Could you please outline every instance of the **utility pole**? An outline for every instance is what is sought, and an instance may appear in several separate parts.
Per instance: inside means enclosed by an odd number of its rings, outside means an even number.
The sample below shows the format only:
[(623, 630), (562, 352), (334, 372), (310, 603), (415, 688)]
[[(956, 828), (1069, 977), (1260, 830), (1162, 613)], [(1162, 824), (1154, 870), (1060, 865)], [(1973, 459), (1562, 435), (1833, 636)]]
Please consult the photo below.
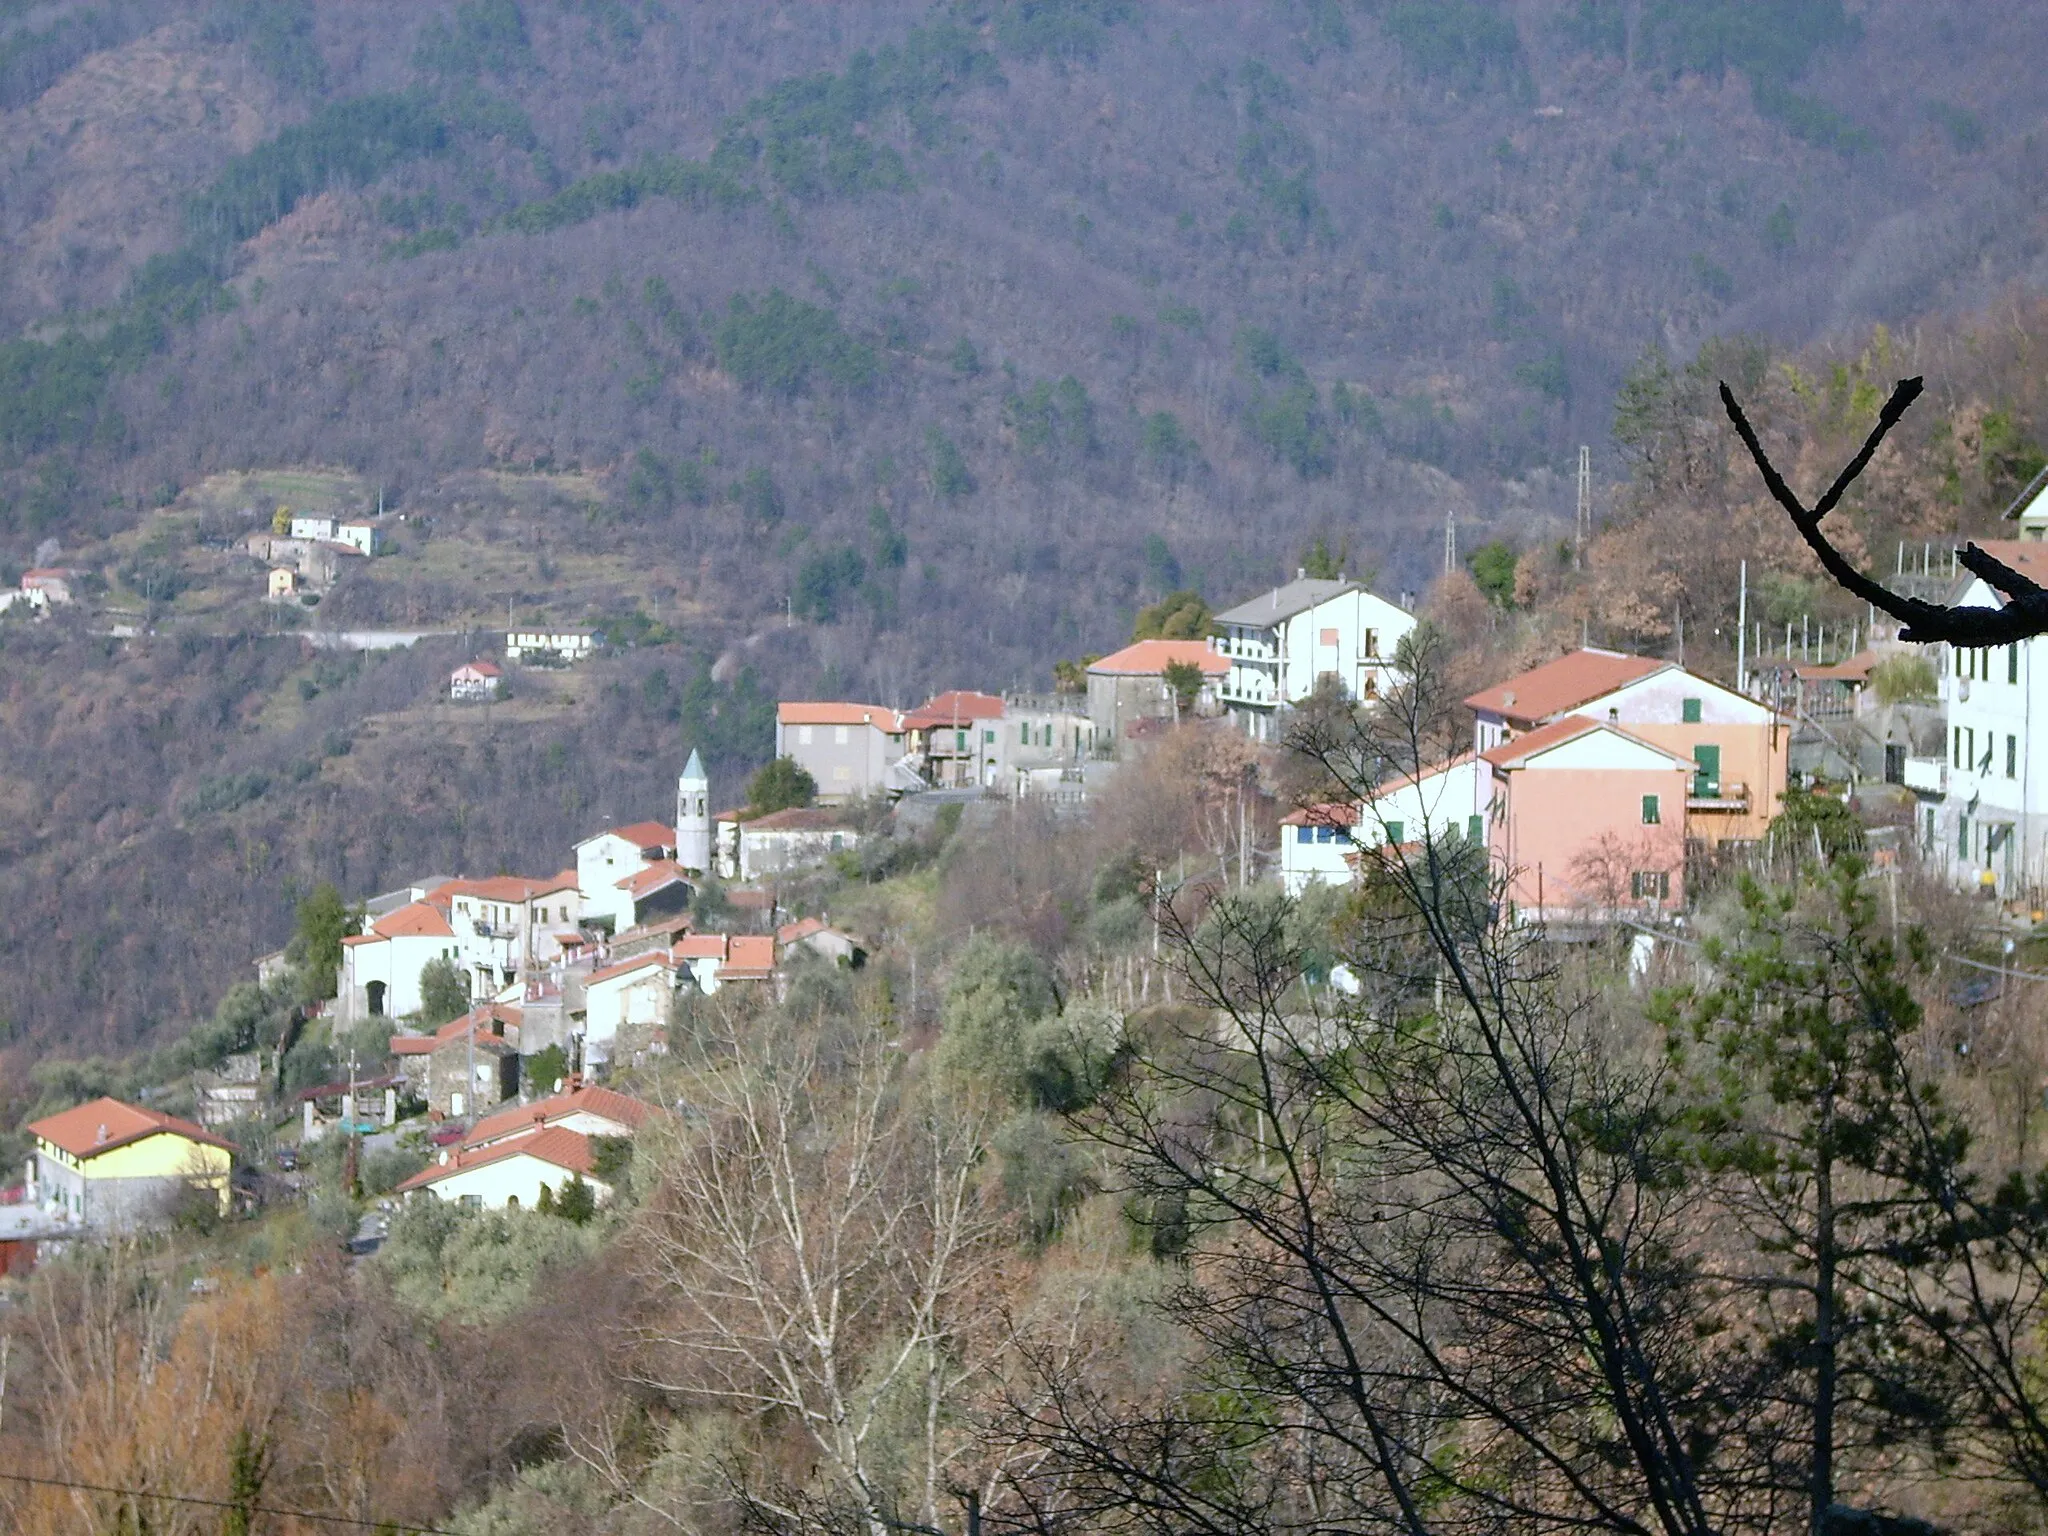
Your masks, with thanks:
[(1444, 536), (1443, 563), (1443, 573), (1448, 576), (1457, 566), (1457, 543), (1455, 521), (1455, 510), (1447, 512)]
[(1736, 683), (1738, 692), (1746, 692), (1746, 644), (1748, 636), (1746, 593), (1746, 559), (1739, 563), (1738, 621), (1737, 630), (1738, 650)]
[(1582, 445), (1579, 450), (1577, 478), (1577, 498), (1574, 549), (1574, 568), (1583, 569), (1586, 545), (1590, 542), (1592, 516), (1590, 454), (1590, 446)]

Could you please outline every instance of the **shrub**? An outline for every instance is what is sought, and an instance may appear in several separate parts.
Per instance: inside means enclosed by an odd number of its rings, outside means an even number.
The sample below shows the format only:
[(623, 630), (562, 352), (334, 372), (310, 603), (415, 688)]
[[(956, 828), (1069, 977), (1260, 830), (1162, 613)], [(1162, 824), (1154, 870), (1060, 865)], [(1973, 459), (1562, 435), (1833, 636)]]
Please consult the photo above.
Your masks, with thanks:
[(748, 805), (756, 814), (767, 814), (779, 810), (812, 805), (817, 792), (816, 780), (792, 758), (778, 757), (759, 770), (748, 783)]

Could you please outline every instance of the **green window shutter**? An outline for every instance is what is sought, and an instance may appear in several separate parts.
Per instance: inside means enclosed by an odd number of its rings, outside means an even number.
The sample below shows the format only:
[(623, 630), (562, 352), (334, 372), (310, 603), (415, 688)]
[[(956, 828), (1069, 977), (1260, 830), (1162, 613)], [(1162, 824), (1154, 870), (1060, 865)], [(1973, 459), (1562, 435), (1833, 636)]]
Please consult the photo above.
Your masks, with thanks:
[(2007, 676), (2007, 684), (2017, 684), (2019, 680), (2019, 655), (2017, 645), (2007, 646), (2008, 659)]
[(1031, 743), (1031, 728), (1027, 721), (1020, 726), (1020, 744), (1028, 747)]
[(1959, 858), (1968, 859), (1970, 850), (1969, 825), (1967, 816), (1958, 816), (1958, 834), (1957, 853)]
[(1404, 824), (1399, 821), (1390, 821), (1385, 824), (1386, 839), (1389, 845), (1398, 845), (1404, 841)]
[(1695, 697), (1687, 697), (1682, 700), (1682, 722), (1688, 724), (1700, 724), (1702, 717), (1702, 699)]
[(1641, 820), (1644, 825), (1657, 825), (1661, 823), (1659, 795), (1654, 794), (1644, 794), (1641, 799)]
[(1483, 817), (1475, 814), (1468, 818), (1467, 827), (1467, 838), (1469, 842), (1476, 844), (1484, 840), (1484, 824)]
[(1693, 749), (1695, 772), (1693, 793), (1696, 797), (1709, 798), (1718, 794), (1720, 779), (1720, 750), (1718, 745), (1698, 744)]

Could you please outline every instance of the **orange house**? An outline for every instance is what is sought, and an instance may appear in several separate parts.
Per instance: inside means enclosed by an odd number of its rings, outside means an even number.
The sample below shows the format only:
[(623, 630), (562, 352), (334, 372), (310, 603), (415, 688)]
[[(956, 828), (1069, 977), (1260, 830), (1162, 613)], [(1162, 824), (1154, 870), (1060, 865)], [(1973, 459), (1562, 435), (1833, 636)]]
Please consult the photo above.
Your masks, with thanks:
[(1690, 759), (1601, 721), (1571, 715), (1500, 743), (1481, 754), (1492, 780), (1491, 854), (1506, 875), (1508, 899), (1523, 920), (1602, 919), (1631, 912), (1651, 916), (1675, 912), (1682, 904), (1687, 807), (1695, 768)]
[(1479, 692), (1464, 701), (1475, 713), (1475, 748), (1483, 752), (1550, 723), (1575, 715), (1612, 725), (1693, 763), (1685, 823), (1687, 835), (1709, 844), (1762, 838), (1787, 787), (1790, 729), (1772, 708), (1667, 661), (1586, 647)]

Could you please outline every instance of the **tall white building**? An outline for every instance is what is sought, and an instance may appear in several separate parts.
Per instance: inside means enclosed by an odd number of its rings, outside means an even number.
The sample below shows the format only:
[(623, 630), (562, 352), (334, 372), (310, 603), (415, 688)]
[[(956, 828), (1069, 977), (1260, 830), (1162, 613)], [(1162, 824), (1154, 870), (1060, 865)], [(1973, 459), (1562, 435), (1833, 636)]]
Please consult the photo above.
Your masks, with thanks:
[(1280, 710), (1310, 698), (1325, 678), (1334, 679), (1348, 698), (1363, 701), (1376, 698), (1393, 684), (1393, 660), (1400, 640), (1414, 628), (1415, 617), (1354, 581), (1313, 579), (1301, 571), (1293, 581), (1214, 616), (1219, 633), (1210, 646), (1231, 664), (1217, 691), (1221, 703), (1258, 739), (1274, 739)]
[[(2003, 895), (2048, 885), (2048, 638), (2035, 638), (2015, 645), (1981, 648), (1941, 647), (1936, 656), (1947, 736), (1942, 760), (1908, 760), (1905, 778), (1919, 796), (1919, 839), (1923, 856), (1936, 861), (1957, 884), (1975, 888), (1992, 885)], [(2036, 581), (2048, 583), (2048, 543), (2037, 539), (1985, 542), (1986, 552)], [(1967, 577), (1951, 601), (1963, 607), (1999, 607), (2003, 601), (1982, 578)]]
[(694, 747), (678, 782), (675, 824), (676, 860), (684, 869), (700, 874), (713, 868), (712, 820), (709, 810), (709, 781), (698, 751)]

